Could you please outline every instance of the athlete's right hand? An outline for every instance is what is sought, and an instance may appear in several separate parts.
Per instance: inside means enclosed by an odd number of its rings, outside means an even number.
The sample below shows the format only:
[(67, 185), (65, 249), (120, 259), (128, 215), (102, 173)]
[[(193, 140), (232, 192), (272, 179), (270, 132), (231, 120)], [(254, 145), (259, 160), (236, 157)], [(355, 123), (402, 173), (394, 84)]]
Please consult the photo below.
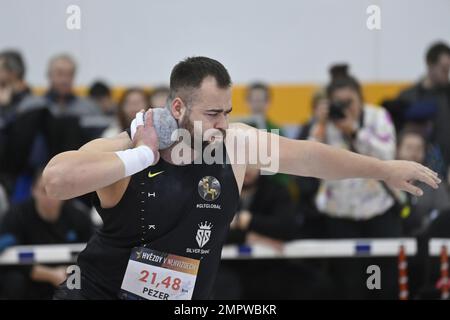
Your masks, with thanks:
[(149, 147), (153, 152), (155, 156), (155, 160), (154, 164), (158, 162), (160, 157), (159, 150), (159, 143), (157, 134), (154, 126), (153, 125), (153, 112), (151, 108), (146, 112), (142, 109), (136, 116), (136, 131), (133, 137), (133, 143), (134, 147), (145, 145)]

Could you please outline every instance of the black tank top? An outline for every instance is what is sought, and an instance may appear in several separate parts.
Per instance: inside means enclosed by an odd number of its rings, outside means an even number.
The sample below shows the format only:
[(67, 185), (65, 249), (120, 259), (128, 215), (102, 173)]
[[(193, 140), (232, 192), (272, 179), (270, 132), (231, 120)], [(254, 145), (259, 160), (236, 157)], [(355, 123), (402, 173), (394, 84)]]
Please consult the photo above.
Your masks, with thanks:
[[(81, 270), (81, 293), (88, 299), (117, 299), (132, 248), (142, 246), (160, 251), (200, 260), (198, 273), (192, 299), (205, 299), (209, 298), (218, 268), (223, 244), (238, 204), (239, 192), (231, 164), (193, 164), (178, 166), (167, 163), (162, 158), (158, 163), (132, 176), (128, 186), (120, 202), (113, 208), (103, 209), (95, 192), (93, 202), (104, 223), (102, 228), (92, 237), (84, 251), (78, 256), (78, 264)], [(228, 153), (224, 152), (226, 158)]]

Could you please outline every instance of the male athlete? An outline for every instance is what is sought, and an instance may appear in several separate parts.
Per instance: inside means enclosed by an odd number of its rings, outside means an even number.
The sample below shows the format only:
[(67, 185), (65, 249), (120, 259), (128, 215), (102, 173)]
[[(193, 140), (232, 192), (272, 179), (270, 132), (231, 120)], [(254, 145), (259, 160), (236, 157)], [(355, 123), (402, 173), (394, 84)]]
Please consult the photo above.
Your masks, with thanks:
[[(48, 164), (43, 175), (47, 193), (55, 198), (68, 199), (92, 192), (94, 204), (103, 220), (103, 226), (91, 239), (77, 260), (81, 271), (81, 290), (69, 289), (63, 283), (55, 294), (55, 299), (205, 299), (209, 297), (219, 265), (222, 246), (236, 209), (246, 169), (250, 163), (235, 163), (197, 164), (193, 162), (176, 165), (172, 155), (177, 143), (164, 150), (159, 150), (158, 136), (153, 125), (152, 111), (145, 113), (145, 122), (139, 122), (135, 133), (123, 132), (115, 138), (93, 140), (76, 151), (68, 151), (55, 156)], [(407, 191), (416, 196), (422, 195), (422, 191), (414, 185), (414, 181), (421, 181), (435, 188), (440, 181), (436, 173), (417, 163), (405, 161), (384, 161), (314, 142), (293, 140), (279, 137), (278, 171), (287, 174), (328, 179), (362, 178), (382, 180), (391, 188)], [(217, 61), (206, 57), (192, 57), (178, 63), (171, 72), (168, 107), (179, 126), (194, 135), (194, 121), (200, 121), (204, 130), (215, 129), (226, 134), (221, 142), (228, 151), (233, 150), (237, 132), (251, 133), (255, 128), (239, 123), (228, 123), (228, 115), (231, 111), (231, 79), (225, 67)], [(252, 163), (255, 168), (263, 168), (263, 163)], [(198, 157), (198, 150), (192, 150), (193, 156)], [(234, 150), (246, 154), (250, 150)], [(260, 133), (272, 137), (271, 133)]]

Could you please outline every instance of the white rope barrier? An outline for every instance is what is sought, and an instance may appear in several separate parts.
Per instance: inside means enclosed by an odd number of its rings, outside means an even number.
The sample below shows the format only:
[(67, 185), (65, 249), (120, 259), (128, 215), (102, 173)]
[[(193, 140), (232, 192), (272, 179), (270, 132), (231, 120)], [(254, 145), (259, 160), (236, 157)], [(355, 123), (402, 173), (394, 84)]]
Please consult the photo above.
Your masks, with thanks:
[(299, 240), (288, 242), (279, 250), (269, 247), (260, 245), (248, 246), (224, 246), (222, 253), (222, 259), (269, 258), (307, 258), (368, 257), (372, 257), (376, 256), (381, 257), (389, 257), (398, 256), (401, 244), (405, 247), (405, 253), (409, 256), (415, 255), (417, 251), (417, 244), (415, 239), (409, 238), (396, 238), (394, 239), (337, 239), (315, 240)]
[(68, 244), (46, 245), (18, 246), (12, 246), (5, 250), (0, 256), (0, 265), (30, 264), (37, 263), (45, 264), (58, 263), (70, 263), (75, 262), (78, 255), (86, 246), (85, 242), (78, 244)]
[(429, 240), (429, 255), (432, 256), (437, 257), (435, 256), (440, 256), (442, 251), (442, 247), (444, 246), (449, 249), (450, 249), (450, 239), (440, 238), (434, 238)]
[[(417, 244), (415, 239), (411, 238), (394, 238), (392, 239), (350, 239), (302, 240), (287, 242), (279, 249), (263, 245), (243, 246), (228, 245), (223, 247), (222, 254), (222, 259), (228, 260), (237, 259), (256, 259), (279, 258), (332, 258), (367, 257), (394, 257), (399, 255), (400, 247), (403, 246), (406, 256), (414, 256), (417, 251)], [(73, 263), (80, 252), (85, 248), (86, 244), (64, 244), (62, 245), (49, 245), (17, 246), (11, 247), (5, 250), (0, 256), (0, 265), (28, 264), (37, 263)]]

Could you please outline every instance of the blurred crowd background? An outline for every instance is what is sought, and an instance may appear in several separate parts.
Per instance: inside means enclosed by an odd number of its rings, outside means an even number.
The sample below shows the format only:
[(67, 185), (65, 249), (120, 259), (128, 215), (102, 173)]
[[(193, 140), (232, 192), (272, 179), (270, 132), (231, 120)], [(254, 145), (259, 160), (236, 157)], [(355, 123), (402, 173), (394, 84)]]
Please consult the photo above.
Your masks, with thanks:
[[(430, 36), (424, 52), (413, 53), (424, 57), (415, 62), (423, 72), (410, 79), (405, 79), (396, 90), (384, 93), (381, 88), (379, 101), (367, 101), (365, 84), (353, 71), (351, 61), (316, 66), (327, 80), (322, 83), (316, 83), (301, 105), (284, 106), (308, 117), (307, 121), (280, 123), (273, 119), (280, 104), (273, 100), (289, 101), (276, 84), (265, 78), (246, 83), (239, 83), (232, 99), (242, 106), (240, 114), (232, 114), (231, 120), (243, 121), (261, 129), (280, 129), (280, 134), (291, 138), (317, 141), (386, 160), (397, 159), (417, 161), (438, 172), (443, 181), (437, 191), (422, 185), (425, 194), (419, 198), (391, 189), (379, 181), (360, 179), (329, 181), (284, 175), (264, 176), (253, 170), (247, 170), (238, 211), (232, 223), (227, 244), (263, 244), (278, 249), (287, 241), (299, 239), (380, 238), (413, 237), (419, 241), (419, 254), (409, 260), (410, 298), (425, 299), (439, 297), (439, 262), (427, 256), (427, 239), (435, 237), (450, 238), (450, 47), (447, 41)], [(42, 169), (53, 156), (64, 151), (77, 149), (90, 140), (102, 137), (112, 137), (128, 128), (138, 110), (166, 106), (169, 89), (162, 81), (157, 85), (114, 86), (104, 74), (95, 74), (95, 65), (91, 63), (92, 81), (82, 86), (76, 85), (77, 72), (81, 66), (71, 53), (60, 52), (46, 58), (45, 65), (36, 69), (45, 69), (46, 84), (33, 85), (27, 78), (29, 64), (25, 57), (35, 54), (1, 41), (0, 46), (0, 252), (14, 245), (85, 243), (102, 224), (93, 207), (90, 194), (66, 201), (55, 200), (46, 195), (41, 179)], [(291, 259), (223, 261), (213, 295), (218, 299), (394, 299), (398, 297), (397, 261), (391, 258), (337, 259)], [(65, 279), (66, 265), (22, 265), (18, 266), (0, 266), (0, 299), (50, 299), (54, 288)], [(369, 291), (366, 286), (366, 267), (371, 264), (381, 265), (382, 274), (382, 290)], [(291, 61), (297, 64), (314, 64), (314, 61)], [(203, 54), (200, 49), (192, 54)]]

